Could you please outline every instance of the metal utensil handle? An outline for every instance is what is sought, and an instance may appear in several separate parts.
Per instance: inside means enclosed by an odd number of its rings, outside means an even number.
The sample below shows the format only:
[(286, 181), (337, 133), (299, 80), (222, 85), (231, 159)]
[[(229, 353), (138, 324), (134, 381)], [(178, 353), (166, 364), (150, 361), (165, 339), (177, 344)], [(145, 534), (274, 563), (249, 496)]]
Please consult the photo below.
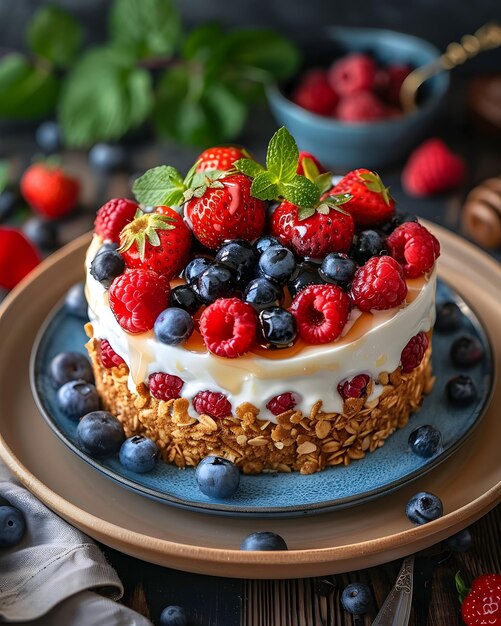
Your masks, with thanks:
[(409, 621), (412, 603), (413, 585), (414, 556), (410, 556), (405, 559), (400, 570), (395, 583), (372, 624), (372, 626), (406, 626)]

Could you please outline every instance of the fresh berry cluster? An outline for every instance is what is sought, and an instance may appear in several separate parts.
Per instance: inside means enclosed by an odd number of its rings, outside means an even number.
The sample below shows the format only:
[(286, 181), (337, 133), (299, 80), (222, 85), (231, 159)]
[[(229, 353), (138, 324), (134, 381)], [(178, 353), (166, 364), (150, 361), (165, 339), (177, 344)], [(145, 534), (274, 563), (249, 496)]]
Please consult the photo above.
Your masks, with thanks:
[(413, 69), (407, 64), (392, 64), (382, 67), (370, 54), (357, 52), (348, 54), (332, 63), (328, 69), (313, 68), (301, 76), (296, 86), (292, 91), (291, 98), (296, 104), (315, 114), (337, 119), (344, 122), (369, 122), (396, 117), (402, 114), (400, 99), (400, 89), (405, 79)]

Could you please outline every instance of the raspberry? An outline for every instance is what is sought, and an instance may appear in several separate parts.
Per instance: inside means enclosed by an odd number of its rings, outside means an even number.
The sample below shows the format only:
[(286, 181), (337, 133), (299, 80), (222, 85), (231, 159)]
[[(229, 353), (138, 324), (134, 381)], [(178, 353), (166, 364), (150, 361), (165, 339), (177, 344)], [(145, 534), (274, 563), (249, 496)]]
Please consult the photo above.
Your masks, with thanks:
[(108, 369), (118, 366), (125, 362), (123, 358), (115, 352), (107, 340), (102, 339), (100, 343), (100, 355), (101, 361), (104, 367)]
[(352, 300), (357, 307), (363, 311), (391, 309), (400, 305), (404, 300), (407, 294), (407, 288), (402, 267), (392, 257), (384, 255), (372, 258), (355, 272), (350, 293)]
[(368, 91), (358, 91), (342, 98), (339, 103), (336, 110), (336, 116), (339, 120), (347, 122), (365, 122), (379, 120), (387, 116), (386, 108), (377, 95)]
[(402, 351), (400, 361), (402, 373), (408, 373), (415, 369), (421, 362), (429, 343), (427, 335), (423, 332), (420, 332), (409, 340), (409, 341)]
[(463, 182), (467, 170), (464, 160), (450, 151), (446, 144), (440, 138), (433, 138), (426, 141), (412, 153), (402, 172), (402, 184), (408, 194), (420, 197), (425, 197), (444, 192), (457, 187)]
[(181, 389), (185, 382), (179, 377), (161, 372), (151, 373), (148, 379), (148, 384), (151, 395), (160, 400), (166, 401), (179, 398)]
[(295, 317), (297, 322), (299, 335), (306, 342), (310, 344), (321, 344), (333, 341), (338, 338), (347, 321), (350, 309), (349, 297), (341, 288), (335, 285), (309, 285), (297, 294), (289, 309)]
[(121, 230), (130, 222), (133, 220), (138, 207), (137, 203), (125, 198), (117, 198), (109, 201), (98, 210), (94, 225), (95, 232), (105, 240), (110, 240), (118, 243)]
[(256, 314), (252, 306), (236, 298), (220, 298), (204, 310), (200, 319), (200, 332), (205, 344), (209, 351), (219, 356), (233, 358), (241, 356), (251, 348), (255, 340), (257, 324)]
[(351, 379), (343, 381), (337, 387), (338, 392), (344, 400), (351, 398), (360, 398), (365, 394), (367, 387), (370, 381), (370, 377), (366, 374), (359, 374)]
[(397, 227), (388, 237), (386, 242), (390, 255), (402, 265), (405, 275), (410, 278), (415, 278), (429, 271), (433, 266), (440, 253), (440, 245), (437, 239), (423, 226), (416, 222), (407, 222)]
[(325, 70), (316, 69), (309, 72), (304, 76), (293, 92), (291, 98), (294, 103), (316, 114), (330, 116), (338, 101), (338, 95), (329, 84)]
[(376, 65), (374, 61), (370, 56), (360, 53), (352, 53), (333, 63), (328, 72), (328, 81), (330, 85), (340, 96), (344, 96), (352, 94), (358, 91), (370, 91), (373, 87), (376, 75)]
[(385, 100), (391, 105), (395, 107), (400, 107), (400, 93), (401, 87), (405, 79), (413, 69), (408, 65), (398, 65), (396, 64), (388, 66), (385, 70), (385, 83), (382, 94)]
[(139, 269), (132, 269), (115, 278), (109, 289), (109, 300), (112, 311), (120, 326), (126, 331), (132, 333), (140, 333), (152, 329), (156, 319), (161, 312), (168, 307), (170, 291), (170, 286), (166, 277), (151, 270)]
[(193, 400), (193, 408), (200, 414), (205, 414), (217, 418), (222, 418), (231, 415), (232, 408), (230, 403), (224, 394), (207, 390), (197, 393)]
[(297, 403), (298, 399), (297, 395), (291, 392), (285, 392), (274, 397), (266, 404), (266, 408), (275, 416), (279, 415), (295, 407)]

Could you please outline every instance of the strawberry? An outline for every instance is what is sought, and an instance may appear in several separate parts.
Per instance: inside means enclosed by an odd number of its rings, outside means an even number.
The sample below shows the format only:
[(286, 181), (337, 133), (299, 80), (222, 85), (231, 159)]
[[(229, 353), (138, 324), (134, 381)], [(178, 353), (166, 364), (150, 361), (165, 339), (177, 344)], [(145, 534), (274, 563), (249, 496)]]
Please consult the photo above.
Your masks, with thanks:
[(40, 261), (39, 253), (29, 240), (25, 237), (23, 233), (17, 229), (4, 227), (0, 227), (0, 287), (9, 290), (11, 289), (31, 271)]
[(315, 209), (311, 209), (309, 217), (301, 219), (302, 214), (296, 205), (288, 201), (283, 201), (276, 209), (271, 218), (271, 232), (285, 245), (291, 248), (299, 255), (305, 257), (321, 258), (331, 252), (347, 252), (350, 248), (354, 232), (354, 222), (352, 217), (345, 212), (329, 206), (325, 202)]
[(139, 205), (131, 200), (123, 198), (116, 198), (108, 201), (97, 211), (94, 227), (95, 232), (104, 240), (110, 240), (118, 244), (121, 231), (127, 224), (133, 220)]
[(22, 195), (29, 205), (42, 216), (53, 219), (68, 214), (74, 207), (78, 199), (80, 190), (80, 184), (78, 180), (69, 176), (59, 167), (53, 167), (46, 163), (36, 163), (28, 168), (22, 176), (20, 186)]
[(262, 234), (265, 223), (265, 202), (254, 197), (250, 193), (252, 180), (247, 176), (242, 174), (231, 174), (210, 183), (200, 197), (194, 196), (184, 205), (185, 215), (192, 227), (194, 235), (202, 244), (211, 249), (216, 249), (226, 240), (239, 238), (251, 241), (258, 237)]
[(463, 620), (467, 626), (501, 626), (501, 574), (489, 574), (478, 577), (472, 582), (471, 589), (468, 589), (458, 573), (456, 576), (456, 585), (459, 592), (462, 603), (461, 611)]
[(145, 213), (138, 211), (135, 219), (124, 227), (120, 234), (120, 251), (128, 268), (140, 268), (153, 270), (169, 279), (178, 274), (188, 261), (191, 244), (191, 233), (179, 214), (169, 207), (161, 206), (152, 213)]
[(242, 158), (248, 158), (246, 151), (234, 146), (219, 146), (210, 148), (201, 153), (197, 160), (198, 164), (195, 171), (198, 172), (219, 170), (220, 171), (225, 171), (231, 169), (234, 162)]
[(309, 152), (305, 151), (299, 151), (298, 164), (296, 173), (307, 177), (308, 170), (311, 171), (310, 180), (313, 179), (320, 174), (327, 171), (315, 156)]
[(357, 227), (376, 226), (389, 220), (395, 213), (395, 203), (389, 192), (388, 188), (384, 186), (378, 174), (366, 169), (358, 169), (347, 173), (329, 193), (336, 194), (348, 193), (352, 195), (352, 199), (344, 204), (342, 208), (351, 214)]

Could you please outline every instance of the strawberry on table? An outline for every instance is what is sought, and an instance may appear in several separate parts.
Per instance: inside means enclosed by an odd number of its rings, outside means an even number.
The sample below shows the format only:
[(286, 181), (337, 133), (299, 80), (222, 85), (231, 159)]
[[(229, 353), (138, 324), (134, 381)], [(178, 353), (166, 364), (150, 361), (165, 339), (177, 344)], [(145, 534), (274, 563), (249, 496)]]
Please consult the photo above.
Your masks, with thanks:
[(467, 626), (501, 626), (501, 574), (488, 574), (477, 577), (473, 582), (470, 589), (467, 588), (459, 573), (456, 576), (456, 586), (460, 595), (462, 618)]
[(51, 219), (58, 218), (70, 212), (76, 205), (80, 191), (80, 185), (79, 181), (65, 173), (61, 167), (54, 166), (47, 162), (41, 162), (30, 166), (23, 174), (20, 185), (22, 195), (28, 204), (41, 215)]
[(248, 155), (246, 151), (235, 146), (219, 146), (210, 148), (201, 153), (197, 160), (196, 172), (211, 171), (219, 170), (220, 171), (226, 171), (232, 168), (234, 162), (242, 158), (248, 158)]
[(40, 257), (37, 250), (21, 231), (14, 228), (0, 227), (0, 287), (9, 290), (16, 286), (40, 261)]

